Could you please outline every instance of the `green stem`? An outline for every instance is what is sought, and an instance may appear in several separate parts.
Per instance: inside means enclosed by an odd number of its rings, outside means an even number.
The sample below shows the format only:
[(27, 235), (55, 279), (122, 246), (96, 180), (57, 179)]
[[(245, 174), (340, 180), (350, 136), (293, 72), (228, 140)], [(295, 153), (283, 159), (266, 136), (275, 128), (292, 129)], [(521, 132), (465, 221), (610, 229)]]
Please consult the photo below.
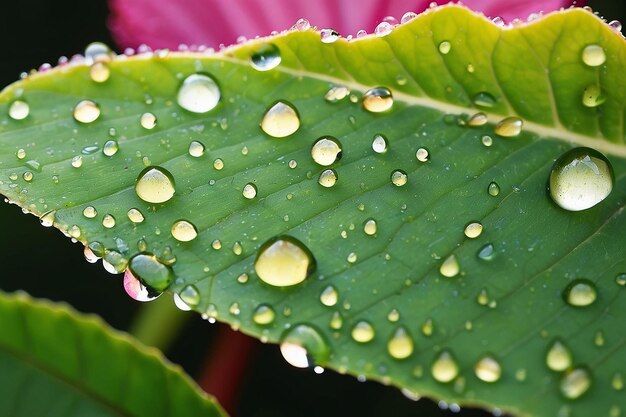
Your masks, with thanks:
[(175, 307), (171, 297), (166, 294), (153, 301), (145, 304), (140, 308), (133, 321), (130, 327), (130, 333), (143, 343), (149, 346), (155, 347), (165, 352), (173, 342), (182, 328), (182, 325), (191, 315), (184, 312)]

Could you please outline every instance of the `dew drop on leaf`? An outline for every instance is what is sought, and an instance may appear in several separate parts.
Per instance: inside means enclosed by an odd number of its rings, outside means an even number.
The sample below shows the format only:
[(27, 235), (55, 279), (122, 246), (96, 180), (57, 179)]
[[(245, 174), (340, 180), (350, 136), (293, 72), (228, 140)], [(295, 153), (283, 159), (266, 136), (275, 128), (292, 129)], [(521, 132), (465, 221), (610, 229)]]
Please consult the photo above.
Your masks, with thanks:
[(395, 309), (390, 310), (390, 311), (387, 315), (387, 320), (390, 322), (397, 322), (400, 318), (400, 314), (398, 310), (394, 308)]
[(460, 266), (455, 254), (451, 254), (443, 261), (439, 269), (440, 274), (445, 277), (450, 278), (454, 277), (460, 273)]
[(624, 386), (624, 381), (621, 372), (615, 372), (611, 380), (611, 385), (614, 390), (619, 391), (623, 390)]
[(40, 217), (40, 222), (42, 226), (46, 227), (50, 227), (54, 225), (56, 211), (52, 210), (45, 213)]
[(25, 171), (22, 176), (24, 180), (24, 181), (28, 182), (32, 181), (33, 177), (33, 173), (30, 171)]
[(143, 252), (132, 257), (128, 262), (128, 266), (134, 276), (141, 281), (148, 291), (149, 294), (155, 295), (159, 294), (168, 288), (174, 279), (174, 274), (171, 268), (161, 262), (151, 253), (147, 252)]
[(174, 303), (177, 308), (182, 311), (189, 311), (191, 310), (191, 306), (187, 305), (182, 299), (178, 293), (174, 293), (173, 298)]
[(626, 286), (626, 273), (618, 273), (615, 278), (615, 281), (618, 285), (623, 287)]
[(201, 142), (197, 141), (191, 141), (188, 150), (189, 155), (193, 157), (198, 158), (204, 155), (205, 149), (205, 147)]
[(342, 154), (342, 145), (337, 139), (331, 136), (323, 136), (316, 140), (311, 149), (311, 156), (316, 163), (322, 166), (330, 166), (341, 158)]
[(350, 94), (350, 90), (345, 86), (341, 85), (337, 85), (330, 88), (327, 92), (324, 97), (326, 101), (331, 103), (335, 103), (342, 100)]
[(246, 183), (242, 190), (242, 194), (244, 198), (249, 199), (254, 199), (257, 195), (257, 188), (255, 184), (251, 183)]
[(295, 367), (302, 368), (310, 368), (320, 364), (322, 365), (326, 363), (330, 355), (330, 347), (320, 332), (313, 326), (306, 324), (297, 324), (289, 329), (282, 335), (280, 345), (280, 350), (283, 357), (288, 363)]
[(579, 399), (591, 386), (592, 380), (590, 371), (583, 367), (578, 367), (566, 371), (563, 375), (560, 384), (560, 390), (564, 397), (570, 399)]
[(298, 284), (305, 280), (316, 269), (316, 261), (309, 249), (300, 241), (290, 236), (277, 236), (264, 243), (260, 248), (257, 255), (254, 266), (256, 272), (259, 278), (264, 282), (270, 285), (280, 287), (290, 286)]
[(218, 239), (214, 239), (211, 245), (214, 250), (220, 250), (222, 246), (221, 241)]
[(146, 302), (151, 301), (160, 296), (162, 293), (150, 293), (146, 287), (142, 284), (140, 280), (135, 277), (129, 268), (124, 272), (123, 285), (125, 290), (128, 295), (132, 298), (137, 301)]
[(242, 245), (239, 241), (235, 241), (232, 247), (232, 252), (236, 255), (238, 256), (242, 254), (243, 253), (243, 249)]
[(446, 55), (450, 52), (451, 48), (451, 43), (448, 41), (443, 41), (439, 43), (438, 49), (441, 54)]
[(406, 172), (402, 170), (398, 169), (399, 170), (394, 170), (391, 174), (391, 180), (392, 184), (398, 187), (401, 187), (405, 185), (408, 181), (408, 176)]
[(328, 306), (333, 306), (337, 304), (339, 297), (338, 292), (334, 286), (330, 285), (325, 287), (320, 294), (320, 300), (323, 305)]
[(416, 152), (416, 159), (420, 162), (426, 162), (429, 160), (430, 154), (429, 156), (429, 152), (426, 148), (420, 147)]
[(495, 250), (493, 244), (489, 243), (488, 243), (479, 249), (478, 254), (478, 258), (485, 261), (489, 261), (493, 259), (495, 256)]
[(323, 29), (321, 30), (320, 31), (320, 38), (322, 42), (327, 44), (332, 43), (333, 43), (339, 39), (340, 35), (335, 30), (331, 29)]
[(403, 15), (400, 22), (401, 24), (405, 24), (414, 19), (418, 16), (417, 15), (416, 13), (411, 11), (408, 11), (403, 14)]
[(329, 327), (334, 330), (339, 330), (342, 328), (343, 324), (343, 318), (339, 312), (335, 311), (331, 317), (329, 324)]
[(361, 320), (356, 323), (353, 327), (351, 331), (351, 335), (353, 340), (359, 343), (367, 343), (373, 340), (375, 336), (375, 331), (373, 326), (367, 321)]
[(213, 163), (213, 165), (214, 169), (218, 170), (218, 171), (223, 169), (224, 167), (224, 163), (222, 159), (220, 158), (216, 158)]
[(83, 216), (90, 219), (95, 218), (97, 214), (97, 211), (95, 207), (91, 206), (88, 206), (84, 208), (83, 212)]
[(103, 146), (103, 147), (102, 151), (104, 155), (110, 157), (114, 155), (118, 152), (119, 148), (119, 146), (117, 142), (113, 140), (107, 140)]
[(334, 186), (337, 182), (338, 178), (336, 171), (332, 169), (326, 169), (320, 173), (318, 180), (318, 183), (322, 186), (326, 188), (330, 188)]
[(141, 114), (140, 121), (140, 125), (145, 129), (149, 130), (153, 129), (156, 125), (157, 124), (157, 120), (156, 116), (152, 113), (148, 112)]
[(431, 373), (434, 379), (439, 382), (444, 383), (448, 383), (455, 379), (458, 375), (459, 371), (458, 365), (456, 361), (452, 355), (448, 350), (443, 350), (438, 354), (433, 363), (431, 367)]
[(367, 90), (363, 96), (362, 101), (363, 108), (368, 111), (375, 113), (388, 111), (392, 107), (393, 103), (393, 98), (392, 94), (390, 90), (384, 87), (378, 87)]
[(471, 222), (465, 227), (464, 232), (465, 236), (471, 239), (474, 239), (480, 236), (483, 230), (483, 226), (481, 223), (477, 222)]
[(113, 53), (109, 47), (109, 46), (101, 42), (91, 42), (86, 48), (84, 52), (84, 56), (86, 60), (89, 64), (96, 62), (108, 62), (112, 59)]
[(268, 135), (277, 138), (281, 138), (289, 136), (296, 132), (300, 126), (300, 118), (294, 106), (286, 101), (278, 101), (267, 109), (260, 123), (261, 129)]
[(174, 179), (171, 173), (164, 168), (156, 166), (148, 166), (138, 176), (135, 186), (135, 191), (139, 198), (149, 203), (163, 203), (169, 201), (173, 196), (175, 192), (175, 186)]
[(26, 151), (22, 148), (21, 148), (16, 152), (16, 156), (19, 160), (23, 160), (26, 156)]
[(385, 136), (381, 134), (376, 134), (373, 139), (372, 144), (372, 148), (376, 154), (382, 154), (386, 152), (388, 147), (388, 142)]
[(566, 303), (572, 306), (579, 307), (583, 307), (588, 306), (594, 303), (597, 297), (597, 292), (595, 284), (589, 280), (582, 278), (573, 280), (566, 288), (563, 293), (563, 297)]
[(200, 301), (200, 294), (197, 288), (193, 284), (189, 284), (184, 286), (178, 294), (181, 300), (190, 307), (194, 307), (198, 305)]
[(270, 305), (266, 304), (261, 304), (256, 307), (253, 313), (252, 319), (255, 324), (260, 325), (268, 325), (274, 322), (276, 314), (274, 309)]
[(582, 104), (587, 107), (591, 108), (596, 107), (604, 103), (606, 97), (602, 93), (601, 88), (597, 85), (593, 84), (588, 86), (583, 90), (582, 99)]
[(408, 358), (413, 352), (414, 348), (414, 344), (413, 340), (405, 327), (399, 326), (394, 332), (387, 344), (387, 349), (390, 356), (396, 359), (402, 360)]
[(496, 99), (490, 93), (486, 92), (480, 92), (473, 96), (472, 102), (479, 107), (490, 108), (494, 107), (496, 103)]
[(99, 106), (94, 102), (90, 100), (82, 100), (74, 107), (73, 114), (74, 119), (79, 122), (86, 124), (92, 123), (99, 118), (101, 112)]
[(431, 336), (433, 332), (434, 328), (433, 321), (429, 318), (430, 319), (425, 320), (421, 327), (422, 334), (427, 337)]
[(508, 117), (503, 119), (496, 125), (494, 130), (497, 135), (503, 137), (516, 137), (521, 133), (523, 122), (520, 118), (516, 117)]
[(144, 217), (142, 213), (137, 208), (132, 208), (128, 210), (127, 215), (128, 218), (131, 222), (136, 223), (141, 223), (144, 221)]
[(90, 67), (89, 72), (91, 80), (97, 83), (104, 83), (109, 79), (110, 75), (110, 68), (106, 62), (94, 62)]
[(178, 91), (177, 98), (178, 104), (184, 109), (194, 113), (205, 113), (216, 107), (219, 102), (221, 96), (221, 92), (215, 80), (209, 76), (204, 74), (192, 74), (184, 80)]
[(309, 29), (310, 29), (310, 24), (308, 20), (304, 18), (301, 18), (297, 20), (293, 27), (296, 30), (301, 31), (305, 31)]
[(491, 136), (485, 135), (481, 137), (481, 142), (485, 147), (489, 147), (492, 146), (493, 142), (493, 140)]
[(479, 112), (471, 116), (467, 122), (467, 125), (471, 127), (477, 127), (485, 125), (488, 121), (488, 117), (484, 114), (486, 113)]
[(488, 186), (488, 191), (489, 195), (494, 196), (492, 197), (498, 196), (500, 192), (500, 188), (498, 184), (495, 182), (491, 182)]
[(484, 356), (475, 364), (474, 368), (474, 372), (477, 378), (485, 382), (493, 383), (499, 380), (501, 376), (502, 372), (501, 366), (497, 360), (491, 356)]
[(14, 120), (22, 120), (29, 116), (30, 109), (29, 105), (25, 101), (19, 100), (15, 100), (10, 104), (8, 113), (10, 118)]
[(604, 50), (601, 46), (597, 45), (588, 45), (583, 49), (582, 54), (582, 60), (585, 65), (592, 67), (596, 67), (601, 65), (605, 63), (606, 59), (606, 55)]
[(365, 234), (371, 236), (375, 235), (377, 231), (377, 223), (375, 219), (371, 218), (370, 218), (365, 221), (363, 225), (363, 229)]
[(374, 34), (378, 37), (383, 37), (389, 35), (393, 30), (393, 25), (386, 21), (381, 21), (376, 27), (374, 31)]
[(116, 224), (116, 220), (114, 216), (110, 214), (105, 214), (103, 217), (102, 221), (102, 225), (106, 228), (113, 228)]
[(548, 367), (550, 369), (558, 372), (563, 371), (571, 367), (573, 359), (570, 351), (564, 343), (558, 337), (552, 341), (548, 349), (546, 356), (546, 364)]
[(622, 25), (620, 21), (616, 20), (613, 20), (608, 23), (608, 24), (611, 28), (618, 32), (621, 32), (622, 28)]
[(250, 62), (252, 66), (255, 70), (262, 71), (267, 71), (272, 69), (278, 66), (281, 61), (281, 57), (279, 48), (275, 45), (271, 43), (267, 43), (259, 46), (255, 51), (250, 57)]
[(198, 234), (196, 227), (190, 222), (186, 220), (179, 220), (174, 222), (171, 228), (171, 233), (174, 238), (179, 241), (184, 242), (188, 242), (195, 239)]

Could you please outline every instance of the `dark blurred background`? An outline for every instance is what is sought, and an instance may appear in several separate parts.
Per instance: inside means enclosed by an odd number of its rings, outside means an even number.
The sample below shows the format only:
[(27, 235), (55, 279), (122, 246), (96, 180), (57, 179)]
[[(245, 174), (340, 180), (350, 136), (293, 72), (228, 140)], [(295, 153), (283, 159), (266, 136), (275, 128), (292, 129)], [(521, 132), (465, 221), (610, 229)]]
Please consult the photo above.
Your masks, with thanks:
[[(54, 228), (43, 228), (34, 216), (22, 214), (18, 207), (1, 203), (0, 208), (0, 266), (0, 289), (6, 291), (25, 290), (33, 296), (68, 302), (80, 311), (98, 314), (114, 327), (126, 331), (142, 305), (126, 296), (121, 284), (121, 275), (107, 274), (100, 264), (89, 264), (83, 259), (82, 245), (72, 243)], [(360, 383), (353, 378), (328, 371), (321, 375), (293, 368), (284, 362), (275, 346), (265, 345), (255, 341), (251, 361), (242, 380), (234, 413), (237, 417), (328, 416), (357, 415), (361, 417), (376, 416), (487, 416), (491, 414), (465, 409), (459, 415), (440, 408), (428, 399), (414, 402), (407, 399), (396, 389), (372, 382)], [(93, 41), (102, 41), (116, 48), (106, 25), (108, 10), (106, 2), (101, 0), (25, 0), (1, 2), (0, 9), (2, 20), (0, 27), (1, 50), (0, 85), (5, 86), (19, 79), (19, 74), (46, 63), (55, 64), (60, 56), (70, 56), (82, 52), (87, 44)], [(193, 377), (197, 377), (218, 333), (225, 333), (226, 326), (204, 322), (197, 314), (187, 313), (189, 317), (174, 345), (165, 353), (170, 360), (181, 365)], [(600, 0), (586, 3), (608, 20), (616, 19), (626, 23), (626, 1)]]

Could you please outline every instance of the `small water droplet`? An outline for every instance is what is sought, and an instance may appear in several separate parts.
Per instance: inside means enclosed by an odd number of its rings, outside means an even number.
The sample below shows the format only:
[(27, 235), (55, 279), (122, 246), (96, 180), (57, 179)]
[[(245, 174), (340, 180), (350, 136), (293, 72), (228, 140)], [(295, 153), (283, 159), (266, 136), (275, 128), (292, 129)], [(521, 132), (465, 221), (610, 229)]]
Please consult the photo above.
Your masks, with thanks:
[(322, 29), (320, 32), (320, 37), (322, 42), (327, 44), (332, 43), (333, 43), (339, 39), (340, 35), (335, 30), (331, 29)]
[(33, 178), (33, 173), (30, 171), (25, 171), (22, 176), (25, 182), (31, 182)]
[(174, 303), (177, 308), (182, 311), (190, 311), (192, 307), (188, 305), (183, 301), (178, 293), (174, 293), (173, 298)]
[(485, 113), (480, 112), (471, 116), (467, 122), (467, 125), (471, 127), (477, 127), (485, 125), (488, 122), (488, 118)]
[(26, 153), (24, 149), (20, 148), (16, 153), (16, 157), (21, 160), (25, 158), (26, 157)]
[(483, 226), (481, 223), (477, 222), (471, 222), (465, 227), (464, 232), (465, 236), (471, 239), (474, 239), (480, 236), (483, 230)]
[(370, 236), (372, 236), (376, 234), (377, 230), (377, 223), (375, 219), (371, 218), (369, 218), (364, 222), (363, 227), (364, 233)]
[(495, 182), (491, 182), (488, 187), (488, 191), (489, 195), (494, 196), (494, 197), (499, 195), (500, 191), (500, 189), (499, 185)]
[(89, 73), (91, 80), (98, 83), (102, 83), (108, 80), (110, 76), (110, 68), (106, 62), (94, 62), (90, 67)]
[(614, 390), (619, 391), (623, 390), (624, 386), (624, 380), (621, 372), (615, 372), (611, 380), (611, 385)]
[(483, 356), (475, 365), (474, 370), (476, 377), (485, 382), (492, 383), (496, 382), (500, 379), (502, 371), (499, 363), (496, 359), (491, 356)]
[(343, 319), (340, 313), (341, 312), (335, 311), (332, 316), (329, 323), (329, 327), (334, 330), (339, 330), (342, 328), (343, 324)]
[(237, 241), (233, 244), (232, 251), (237, 257), (243, 253), (243, 248), (241, 242)]
[(220, 158), (218, 158), (214, 160), (213, 165), (214, 169), (218, 170), (218, 171), (223, 169), (224, 167), (224, 163), (222, 159)]
[(569, 305), (577, 307), (584, 307), (593, 304), (597, 297), (597, 292), (595, 284), (589, 280), (585, 279), (574, 279), (566, 288), (563, 293), (563, 298)]
[(375, 153), (382, 154), (386, 152), (388, 147), (388, 142), (385, 136), (381, 134), (376, 134), (373, 138), (372, 145), (372, 149), (373, 149)]
[(418, 148), (418, 150), (416, 152), (416, 157), (419, 162), (426, 162), (429, 160), (430, 154), (429, 156), (429, 151), (425, 148)]
[(52, 210), (45, 213), (40, 217), (40, 222), (42, 226), (46, 227), (50, 227), (54, 225), (56, 211)]
[(270, 285), (280, 287), (296, 285), (305, 280), (316, 269), (316, 261), (309, 249), (301, 241), (289, 236), (277, 236), (264, 243), (259, 250), (254, 265), (255, 270), (259, 278), (264, 282)]
[(444, 55), (446, 55), (450, 52), (451, 48), (451, 43), (448, 41), (443, 41), (439, 44), (438, 48), (439, 52)]
[(389, 22), (383, 21), (378, 24), (375, 29), (374, 32), (377, 37), (383, 37), (389, 35), (393, 30), (393, 26)]
[(353, 264), (356, 262), (358, 257), (356, 253), (354, 252), (350, 252), (352, 253), (349, 253), (346, 259), (348, 263)]
[(254, 199), (257, 195), (257, 188), (255, 184), (251, 183), (247, 183), (243, 188), (242, 190), (242, 194), (244, 198), (249, 199)]
[(606, 59), (606, 55), (604, 50), (601, 46), (597, 45), (588, 45), (583, 49), (582, 54), (582, 60), (585, 65), (592, 67), (596, 67), (601, 65), (605, 63)]
[(260, 45), (250, 57), (250, 61), (253, 68), (259, 71), (267, 71), (272, 69), (278, 66), (281, 61), (281, 57), (279, 49), (276, 45), (269, 43), (265, 43), (267, 44)]
[(93, 122), (99, 118), (101, 112), (99, 106), (94, 102), (90, 100), (82, 100), (74, 107), (73, 114), (74, 119), (79, 122), (87, 124)]
[(367, 343), (374, 339), (375, 335), (375, 331), (373, 326), (367, 321), (361, 320), (356, 323), (352, 329), (351, 332), (352, 339), (359, 343)]
[(109, 47), (105, 44), (101, 42), (91, 42), (86, 48), (84, 52), (84, 56), (86, 61), (90, 64), (94, 62), (110, 62), (114, 54)]
[(447, 350), (442, 350), (436, 358), (432, 365), (431, 369), (431, 373), (434, 379), (439, 382), (444, 383), (448, 383), (455, 379), (458, 376), (459, 370), (457, 363), (452, 354)]
[(337, 304), (339, 297), (338, 292), (334, 286), (330, 285), (325, 287), (320, 294), (320, 300), (323, 305), (328, 306), (333, 306)]
[(591, 108), (596, 107), (604, 103), (606, 98), (602, 92), (600, 87), (594, 84), (586, 87), (583, 91), (582, 98), (582, 102), (584, 106)]
[(144, 221), (144, 217), (142, 213), (137, 209), (136, 208), (132, 208), (128, 210), (127, 215), (130, 221), (134, 223), (141, 223)]
[(105, 214), (103, 217), (102, 221), (102, 225), (106, 228), (113, 228), (116, 224), (116, 220), (114, 216), (110, 214)]
[(151, 301), (160, 296), (160, 293), (150, 293), (146, 287), (142, 284), (140, 280), (135, 277), (130, 269), (131, 268), (127, 268), (124, 274), (123, 283), (124, 288), (127, 294), (132, 298), (137, 301), (146, 302)]
[(490, 108), (494, 107), (496, 103), (496, 100), (490, 93), (486, 92), (479, 92), (474, 96), (472, 100), (474, 104), (475, 105), (479, 107)]
[(388, 321), (393, 322), (397, 322), (400, 318), (400, 314), (398, 310), (394, 308), (387, 314), (387, 317)]
[(626, 272), (622, 273), (618, 273), (615, 278), (615, 283), (623, 287), (626, 286)]
[(393, 102), (393, 98), (392, 94), (390, 90), (384, 87), (377, 87), (368, 90), (363, 96), (362, 100), (362, 104), (365, 110), (375, 113), (384, 112), (392, 108)]
[(445, 277), (450, 278), (454, 277), (460, 273), (460, 265), (455, 255), (456, 254), (451, 254), (444, 260), (439, 269), (440, 274)]
[(307, 324), (298, 324), (288, 329), (281, 337), (280, 350), (283, 357), (288, 363), (295, 367), (302, 368), (310, 368), (319, 364), (323, 365), (327, 362), (330, 355), (330, 347), (319, 330), (312, 326)]
[(174, 274), (172, 269), (158, 260), (152, 253), (147, 252), (143, 252), (132, 257), (128, 263), (128, 266), (134, 276), (141, 281), (150, 295), (155, 296), (159, 294), (168, 288), (174, 279)]
[(330, 188), (334, 186), (337, 182), (338, 178), (336, 171), (332, 169), (326, 169), (319, 175), (318, 182), (320, 185), (326, 188)]
[(337, 139), (331, 136), (324, 136), (315, 141), (311, 149), (311, 156), (316, 163), (322, 166), (329, 166), (341, 159), (342, 153), (342, 145)]
[(203, 74), (192, 74), (184, 80), (178, 91), (177, 98), (178, 104), (184, 109), (194, 113), (205, 113), (215, 108), (219, 102), (221, 95), (220, 89), (214, 79), (207, 75)]
[(289, 168), (291, 169), (295, 169), (297, 166), (297, 161), (292, 159), (288, 163)]
[(248, 282), (249, 278), (249, 277), (247, 273), (241, 273), (237, 278), (237, 282), (241, 284), (245, 284)]
[(609, 27), (610, 27), (618, 32), (621, 32), (622, 28), (622, 25), (620, 21), (616, 20), (613, 20), (608, 23)]
[(429, 318), (422, 324), (421, 329), (423, 335), (427, 337), (431, 336), (433, 332), (434, 328), (433, 321)]
[(148, 112), (141, 114), (140, 121), (140, 125), (145, 129), (149, 130), (153, 129), (156, 125), (157, 124), (157, 120), (156, 116), (152, 113)]
[(394, 332), (387, 344), (387, 349), (389, 354), (394, 358), (400, 360), (408, 358), (413, 352), (414, 348), (414, 344), (413, 340), (405, 327), (399, 326)]
[(493, 140), (491, 136), (485, 135), (481, 137), (481, 142), (485, 147), (489, 147), (492, 146), (493, 142)]
[(601, 331), (597, 331), (594, 337), (594, 343), (597, 347), (601, 347), (604, 346), (605, 342), (604, 333)]
[(211, 245), (214, 250), (220, 250), (222, 246), (221, 241), (219, 239), (215, 239), (212, 243)]
[(486, 288), (482, 288), (478, 294), (476, 298), (477, 303), (480, 305), (487, 305), (489, 302), (489, 296)]
[(554, 371), (560, 372), (565, 370), (571, 367), (573, 358), (571, 352), (563, 342), (557, 337), (550, 345), (547, 352), (546, 357), (546, 364), (548, 368)]
[(350, 90), (345, 86), (341, 85), (337, 85), (330, 88), (324, 97), (326, 101), (331, 103), (335, 103), (342, 100), (350, 94)]
[(184, 286), (182, 290), (178, 293), (178, 295), (184, 303), (191, 307), (195, 307), (199, 304), (200, 300), (200, 294), (197, 288), (193, 284), (189, 284)]
[(9, 117), (15, 120), (22, 120), (29, 116), (30, 109), (29, 104), (24, 101), (20, 100), (16, 100), (11, 103), (8, 111)]
[(522, 118), (514, 117), (508, 117), (501, 120), (495, 127), (494, 131), (498, 136), (505, 137), (514, 137), (518, 136), (521, 132), (523, 124)]
[(88, 206), (84, 208), (83, 213), (84, 217), (91, 219), (96, 217), (97, 213), (97, 211), (95, 207), (91, 206)]
[(193, 224), (188, 221), (184, 220), (179, 220), (174, 222), (171, 228), (171, 233), (174, 238), (179, 241), (184, 242), (188, 242), (195, 239), (198, 233), (196, 228)]
[(562, 395), (569, 399), (576, 399), (581, 397), (590, 387), (592, 382), (591, 378), (591, 374), (584, 366), (566, 371), (561, 380), (560, 387)]
[(103, 154), (109, 157), (110, 157), (114, 155), (118, 152), (119, 148), (118, 144), (116, 141), (112, 140), (108, 140), (103, 146), (102, 150)]
[(149, 203), (163, 203), (169, 201), (173, 196), (175, 192), (175, 186), (174, 179), (171, 173), (164, 168), (156, 166), (148, 166), (138, 175), (135, 186), (135, 191), (139, 198)]
[(305, 31), (310, 29), (310, 24), (308, 20), (304, 18), (301, 18), (297, 20), (293, 27), (295, 29), (299, 31)]
[(205, 151), (205, 147), (201, 142), (197, 141), (191, 141), (188, 150), (189, 155), (196, 158), (202, 157)]
[(409, 11), (405, 13), (402, 15), (400, 23), (402, 24), (405, 24), (414, 19), (417, 17), (417, 14), (411, 11)]
[(270, 136), (277, 138), (281, 138), (289, 136), (297, 131), (300, 126), (300, 118), (294, 106), (285, 101), (278, 101), (268, 108), (261, 121), (260, 126), (263, 131)]
[(263, 326), (268, 325), (274, 322), (276, 315), (275, 311), (270, 305), (266, 304), (261, 304), (256, 307), (253, 313), (252, 319), (255, 324)]
[(492, 260), (495, 256), (495, 252), (493, 244), (489, 243), (481, 247), (481, 248), (478, 252), (478, 257), (483, 260), (488, 261)]
[(399, 170), (394, 170), (391, 175), (391, 180), (392, 184), (398, 187), (401, 187), (405, 185), (408, 181), (408, 176), (406, 172), (398, 169)]

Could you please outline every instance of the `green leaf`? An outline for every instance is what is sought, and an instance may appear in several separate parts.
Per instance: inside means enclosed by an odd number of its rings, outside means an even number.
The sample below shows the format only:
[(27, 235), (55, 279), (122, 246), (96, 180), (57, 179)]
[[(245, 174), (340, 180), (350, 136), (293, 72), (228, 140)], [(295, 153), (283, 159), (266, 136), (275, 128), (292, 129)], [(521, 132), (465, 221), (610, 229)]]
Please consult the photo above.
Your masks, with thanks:
[(178, 367), (166, 362), (158, 351), (139, 344), (128, 336), (110, 328), (97, 317), (80, 315), (67, 306), (34, 299), (24, 293), (12, 294), (0, 293), (0, 411), (0, 415), (13, 416), (138, 416), (142, 415), (159, 416), (189, 415), (220, 416), (226, 415), (214, 399), (202, 392)]
[[(111, 267), (123, 272), (130, 258), (145, 250), (151, 254), (132, 258), (131, 269), (156, 290), (168, 287), (191, 307), (269, 342), (284, 341), (287, 355), (294, 355), (293, 345), (303, 344), (319, 365), (397, 385), (408, 391), (466, 405), (480, 405), (533, 416), (618, 414), (626, 408), (620, 382), (626, 375), (623, 325), (626, 297), (615, 276), (625, 272), (626, 141), (623, 122), (626, 108), (626, 46), (623, 37), (591, 13), (578, 9), (551, 14), (531, 23), (504, 30), (459, 6), (432, 9), (386, 36), (322, 43), (317, 31), (292, 31), (212, 53), (159, 53), (117, 58), (91, 71), (110, 69), (110, 77), (102, 83), (91, 80), (89, 64), (75, 63), (27, 78), (5, 89), (0, 98), (3, 115), (16, 99), (29, 103), (30, 113), (22, 120), (3, 119), (0, 128), (0, 189), (8, 198), (101, 253)], [(576, 212), (563, 209), (552, 201), (546, 187), (554, 161), (571, 148), (587, 145), (607, 155), (616, 177), (612, 193), (593, 208)], [(317, 267), (302, 283), (280, 288), (261, 281), (254, 268), (258, 252), (267, 241), (286, 234), (309, 248)], [(214, 109), (196, 114), (180, 107), (177, 96), (185, 78), (198, 72), (214, 78), (222, 96)], [(300, 128), (286, 138), (269, 137), (259, 126), (267, 109), (283, 99), (299, 114)], [(164, 167), (174, 178), (175, 193), (170, 200), (166, 186), (158, 196), (135, 185), (146, 165)], [(310, 148), (319, 137), (331, 135), (342, 144), (342, 158), (328, 167), (313, 162)], [(581, 278), (591, 281), (598, 297), (587, 307), (573, 307), (563, 299), (563, 292)], [(392, 109), (379, 113), (367, 111), (367, 90), (383, 86), (393, 93)], [(545, 356), (555, 340), (561, 341), (573, 358), (566, 370), (549, 370)], [(97, 103), (102, 114), (92, 123), (79, 123), (71, 117), (75, 105), (86, 98)], [(190, 241), (174, 240), (170, 228), (181, 219), (193, 223), (199, 235)], [(590, 44), (599, 47), (606, 60), (594, 67), (583, 62), (583, 52)], [(524, 123), (519, 136), (496, 127), (506, 117), (519, 117)], [(331, 189), (318, 184), (318, 176), (331, 167), (339, 178)], [(324, 96), (336, 86), (345, 86), (351, 93), (333, 103)], [(388, 151), (376, 154), (371, 144), (378, 133), (388, 138)], [(464, 235), (465, 226), (480, 221), (484, 230), (473, 240)], [(185, 107), (204, 111), (212, 105), (208, 98), (183, 103)], [(139, 118), (148, 111), (158, 119), (152, 130), (142, 127)], [(409, 174), (404, 186), (393, 185), (390, 178), (397, 169)], [(281, 61), (275, 68), (260, 72), (250, 65), (272, 66), (277, 48)], [(134, 207), (146, 220), (132, 223), (126, 213)], [(478, 111), (485, 112), (487, 124), (467, 120)], [(193, 238), (193, 228), (185, 223), (179, 238)], [(430, 152), (426, 163), (415, 158), (420, 147)], [(364, 233), (368, 218), (376, 221), (375, 234)], [(307, 253), (282, 242), (300, 260)], [(207, 148), (201, 156), (198, 147), (188, 151), (193, 140)], [(286, 134), (296, 127), (288, 122), (279, 133)], [(488, 191), (492, 181), (500, 187), (497, 195)], [(79, 169), (70, 162), (81, 156)], [(304, 277), (289, 275), (292, 284)], [(442, 355), (452, 361), (435, 362)]]

